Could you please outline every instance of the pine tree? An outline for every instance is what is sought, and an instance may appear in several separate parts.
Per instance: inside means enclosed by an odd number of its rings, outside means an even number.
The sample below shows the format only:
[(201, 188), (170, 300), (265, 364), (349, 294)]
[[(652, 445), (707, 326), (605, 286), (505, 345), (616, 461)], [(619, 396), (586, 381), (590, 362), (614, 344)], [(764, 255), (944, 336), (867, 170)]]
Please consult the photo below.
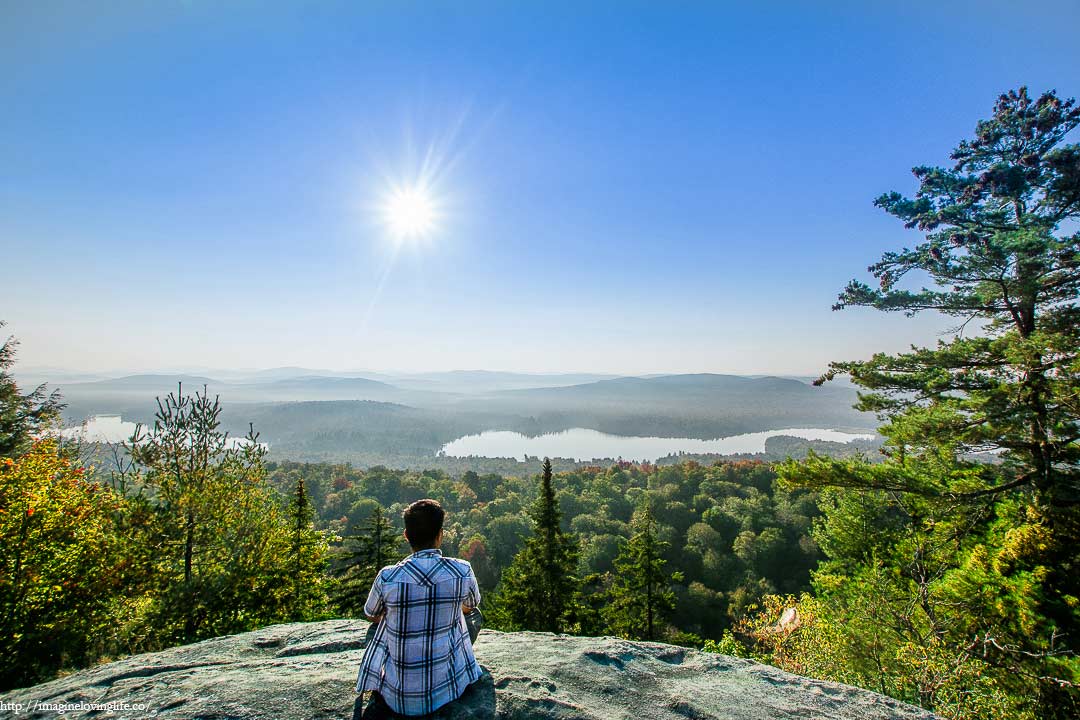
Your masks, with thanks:
[(377, 574), (383, 567), (393, 564), (402, 558), (401, 548), (402, 539), (379, 505), (373, 511), (361, 531), (346, 537), (336, 560), (334, 572), (339, 581), (334, 593), (334, 602), (339, 612), (347, 616), (357, 617), (361, 615), (371, 586)]
[(571, 623), (579, 587), (577, 572), (579, 550), (577, 539), (561, 530), (561, 513), (556, 500), (552, 482), (552, 467), (549, 459), (544, 460), (540, 493), (531, 511), (533, 534), (503, 574), (499, 597), (512, 628), (560, 633)]
[[(8, 338), (0, 342), (0, 457), (16, 457), (29, 449), (34, 437), (50, 423), (56, 420), (63, 407), (58, 391), (47, 394), (45, 385), (41, 385), (27, 395), (22, 394), (10, 372), (15, 360), (15, 352), (19, 343), (13, 338)], [(0, 320), (0, 330), (6, 324)]]
[[(303, 552), (308, 539), (307, 532), (311, 526), (313, 513), (307, 496), (304, 478), (297, 477), (296, 486), (290, 509), (290, 515), (292, 519), (291, 557), (293, 574), (298, 577), (302, 572), (303, 560)], [(294, 595), (299, 595), (299, 585), (294, 590)]]
[(670, 586), (674, 578), (665, 573), (666, 560), (661, 555), (669, 543), (659, 540), (654, 516), (646, 500), (635, 515), (633, 522), (634, 533), (624, 545), (614, 562), (615, 569), (607, 595), (609, 601), (604, 612), (608, 623), (615, 634), (631, 639), (656, 640), (656, 625), (664, 615), (675, 609), (675, 595)]
[(292, 595), (290, 613), (292, 620), (306, 620), (318, 616), (325, 606), (324, 573), (326, 554), (326, 545), (323, 535), (314, 528), (314, 510), (307, 494), (305, 480), (297, 477), (296, 488), (289, 509), (291, 524), (290, 552), (288, 566), (288, 581), (292, 586)]
[[(1030, 712), (1041, 718), (1076, 717), (1080, 704), (1080, 554), (1080, 407), (1075, 400), (1080, 392), (1080, 238), (1080, 145), (1063, 142), (1080, 123), (1080, 108), (1049, 91), (1033, 101), (1025, 88), (999, 96), (992, 118), (978, 123), (973, 140), (962, 142), (952, 154), (953, 167), (917, 167), (913, 171), (921, 186), (913, 199), (894, 192), (880, 196), (875, 204), (926, 235), (915, 247), (885, 254), (870, 270), (880, 287), (852, 280), (834, 309), (855, 305), (914, 315), (929, 310), (961, 319), (953, 339), (895, 355), (880, 353), (865, 361), (833, 363), (818, 384), (845, 372), (862, 388), (858, 408), (878, 413), (886, 440), (883, 463), (811, 457), (806, 463), (789, 462), (780, 470), (784, 481), (805, 487), (830, 488), (821, 544), (831, 559), (815, 578), (843, 633), (861, 627), (874, 634), (874, 648), (887, 648), (886, 666), (905, 669), (897, 687), (915, 687), (913, 699), (931, 708), (950, 701), (951, 678), (966, 674), (1017, 700), (1015, 715)], [(902, 289), (899, 283), (911, 276), (930, 278), (931, 288)], [(880, 530), (868, 537), (844, 530), (869, 525)], [(856, 612), (879, 618), (868, 625), (852, 621)], [(979, 462), (973, 455), (993, 451), (996, 462)], [(953, 697), (971, 698), (971, 686), (962, 684)], [(866, 662), (868, 677), (880, 672), (881, 662)], [(864, 608), (892, 602), (892, 610)]]
[[(259, 625), (291, 618), (295, 601), (291, 547), (296, 528), (280, 504), (280, 495), (266, 483), (265, 449), (252, 429), (245, 442), (234, 444), (220, 428), (221, 403), (204, 392), (186, 395), (181, 388), (158, 401), (158, 411), (151, 429), (138, 428), (127, 447), (134, 465), (131, 471), (131, 485), (148, 488), (146, 520), (138, 528), (141, 544), (155, 549), (147, 559), (144, 612), (149, 626), (143, 649), (242, 631)], [(313, 541), (307, 548), (315, 559), (323, 553), (326, 543)]]

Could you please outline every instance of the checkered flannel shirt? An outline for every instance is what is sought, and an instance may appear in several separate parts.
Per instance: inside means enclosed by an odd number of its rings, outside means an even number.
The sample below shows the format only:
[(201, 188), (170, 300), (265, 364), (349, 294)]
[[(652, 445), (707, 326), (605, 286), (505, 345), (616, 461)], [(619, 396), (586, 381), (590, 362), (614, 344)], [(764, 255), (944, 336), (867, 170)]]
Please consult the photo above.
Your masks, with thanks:
[(370, 618), (386, 612), (365, 652), (358, 674), (356, 691), (377, 690), (394, 712), (406, 715), (424, 715), (459, 697), (468, 685), (480, 678), (481, 670), (475, 658), (462, 611), (462, 605), (476, 607), (480, 600), (479, 588), (470, 564), (463, 560), (443, 557), (439, 549), (429, 549), (414, 553), (396, 565), (383, 568), (376, 577), (364, 608)]

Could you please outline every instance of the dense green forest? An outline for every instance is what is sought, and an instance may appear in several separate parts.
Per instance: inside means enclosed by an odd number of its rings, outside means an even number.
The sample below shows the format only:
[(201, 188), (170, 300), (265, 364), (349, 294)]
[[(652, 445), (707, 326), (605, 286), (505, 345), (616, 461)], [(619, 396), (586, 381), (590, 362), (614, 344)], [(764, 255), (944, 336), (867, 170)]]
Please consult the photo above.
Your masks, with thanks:
[[(1067, 234), (1080, 218), (1080, 146), (1063, 141), (1080, 123), (1080, 109), (1050, 92), (1034, 99), (1023, 89), (1000, 96), (992, 116), (952, 153), (952, 167), (917, 167), (917, 196), (886, 193), (876, 204), (925, 236), (914, 248), (888, 253), (870, 269), (879, 285), (851, 281), (837, 304), (913, 314), (931, 309), (979, 326), (929, 348), (834, 363), (819, 382), (846, 373), (860, 388), (859, 409), (877, 414), (885, 441), (877, 456), (829, 457), (812, 452), (774, 464), (744, 461), (556, 467), (548, 463), (520, 475), (269, 460), (253, 429), (244, 443), (227, 442), (219, 400), (201, 391), (162, 396), (154, 418), (108, 466), (94, 467), (47, 432), (60, 414), (60, 400), (40, 389), (24, 394), (11, 378), (15, 341), (0, 345), (0, 584), (0, 686), (14, 688), (102, 659), (292, 620), (357, 615), (359, 597), (377, 568), (405, 554), (397, 519), (407, 502), (434, 496), (448, 509), (444, 549), (473, 563), (492, 627), (650, 638), (757, 658), (797, 673), (859, 685), (932, 709), (947, 719), (1080, 717), (1080, 555), (1080, 233)], [(929, 278), (933, 287), (911, 290), (897, 286), (910, 273)]]
[[(818, 562), (818, 551), (809, 531), (818, 512), (813, 492), (778, 488), (774, 469), (762, 462), (724, 462), (709, 466), (690, 462), (662, 467), (627, 463), (555, 473), (553, 483), (563, 531), (574, 534), (583, 549), (577, 571), (582, 576), (611, 573), (619, 550), (631, 536), (634, 510), (645, 504), (656, 519), (658, 536), (668, 544), (663, 556), (670, 572), (680, 572), (685, 580), (672, 586), (678, 598), (668, 636), (696, 643), (694, 635), (716, 639), (745, 608), (766, 593), (796, 593), (809, 588), (809, 572)], [(321, 527), (342, 538), (363, 532), (375, 512), (383, 511), (394, 522), (408, 503), (426, 497), (439, 498), (448, 511), (444, 550), (472, 561), (483, 591), (491, 592), (532, 531), (527, 511), (536, 501), (540, 486), (535, 476), (516, 477), (468, 472), (457, 478), (440, 471), (413, 472), (374, 467), (363, 471), (344, 465), (268, 462), (268, 480), (284, 495), (303, 477)]]

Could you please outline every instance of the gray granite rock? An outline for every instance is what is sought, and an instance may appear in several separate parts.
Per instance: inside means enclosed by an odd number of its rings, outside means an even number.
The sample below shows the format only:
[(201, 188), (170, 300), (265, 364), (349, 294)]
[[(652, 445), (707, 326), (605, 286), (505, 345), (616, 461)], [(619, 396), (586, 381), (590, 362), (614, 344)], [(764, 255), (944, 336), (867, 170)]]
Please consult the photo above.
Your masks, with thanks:
[[(792, 675), (754, 662), (655, 643), (531, 633), (501, 633), (484, 630), (476, 642), (476, 655), (486, 673), (463, 697), (434, 715), (441, 720), (490, 719), (583, 719), (759, 720), (789, 718), (812, 720), (851, 720), (933, 718), (931, 714), (869, 691)], [(353, 688), (368, 623), (349, 619), (321, 622), (286, 624), (122, 659), (0, 696), (0, 717), (57, 718), (59, 711), (44, 704), (85, 704), (64, 711), (66, 718), (149, 718), (229, 720), (358, 719), (361, 713)], [(144, 704), (145, 708), (123, 709), (121, 703)], [(101, 703), (101, 710), (85, 703)]]

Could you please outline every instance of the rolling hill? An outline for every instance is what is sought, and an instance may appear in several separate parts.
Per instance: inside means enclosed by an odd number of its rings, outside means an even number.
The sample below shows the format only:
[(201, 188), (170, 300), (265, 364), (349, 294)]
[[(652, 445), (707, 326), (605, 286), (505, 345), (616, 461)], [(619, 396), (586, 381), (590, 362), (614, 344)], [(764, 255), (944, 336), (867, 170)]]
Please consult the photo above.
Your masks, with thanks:
[[(285, 378), (271, 372), (259, 379), (225, 381), (202, 375), (149, 374), (62, 385), (67, 424), (76, 424), (93, 414), (117, 414), (130, 421), (151, 422), (158, 397), (174, 391), (180, 382), (187, 391), (205, 390), (222, 398), (224, 424), (234, 435), (245, 433), (250, 421), (272, 447), (275, 456), (324, 460), (345, 459), (391, 464), (433, 457), (444, 444), (459, 437), (488, 430), (509, 430), (532, 435), (580, 427), (618, 435), (709, 439), (744, 433), (795, 427), (819, 427), (862, 431), (876, 426), (873, 416), (852, 410), (856, 393), (849, 387), (815, 387), (797, 379), (713, 374), (669, 375), (642, 377), (605, 377), (567, 386), (554, 383), (596, 376), (467, 372), (463, 373), (433, 373), (408, 387), (361, 376), (292, 375), (283, 370)], [(504, 389), (530, 379), (547, 384), (537, 387)]]

